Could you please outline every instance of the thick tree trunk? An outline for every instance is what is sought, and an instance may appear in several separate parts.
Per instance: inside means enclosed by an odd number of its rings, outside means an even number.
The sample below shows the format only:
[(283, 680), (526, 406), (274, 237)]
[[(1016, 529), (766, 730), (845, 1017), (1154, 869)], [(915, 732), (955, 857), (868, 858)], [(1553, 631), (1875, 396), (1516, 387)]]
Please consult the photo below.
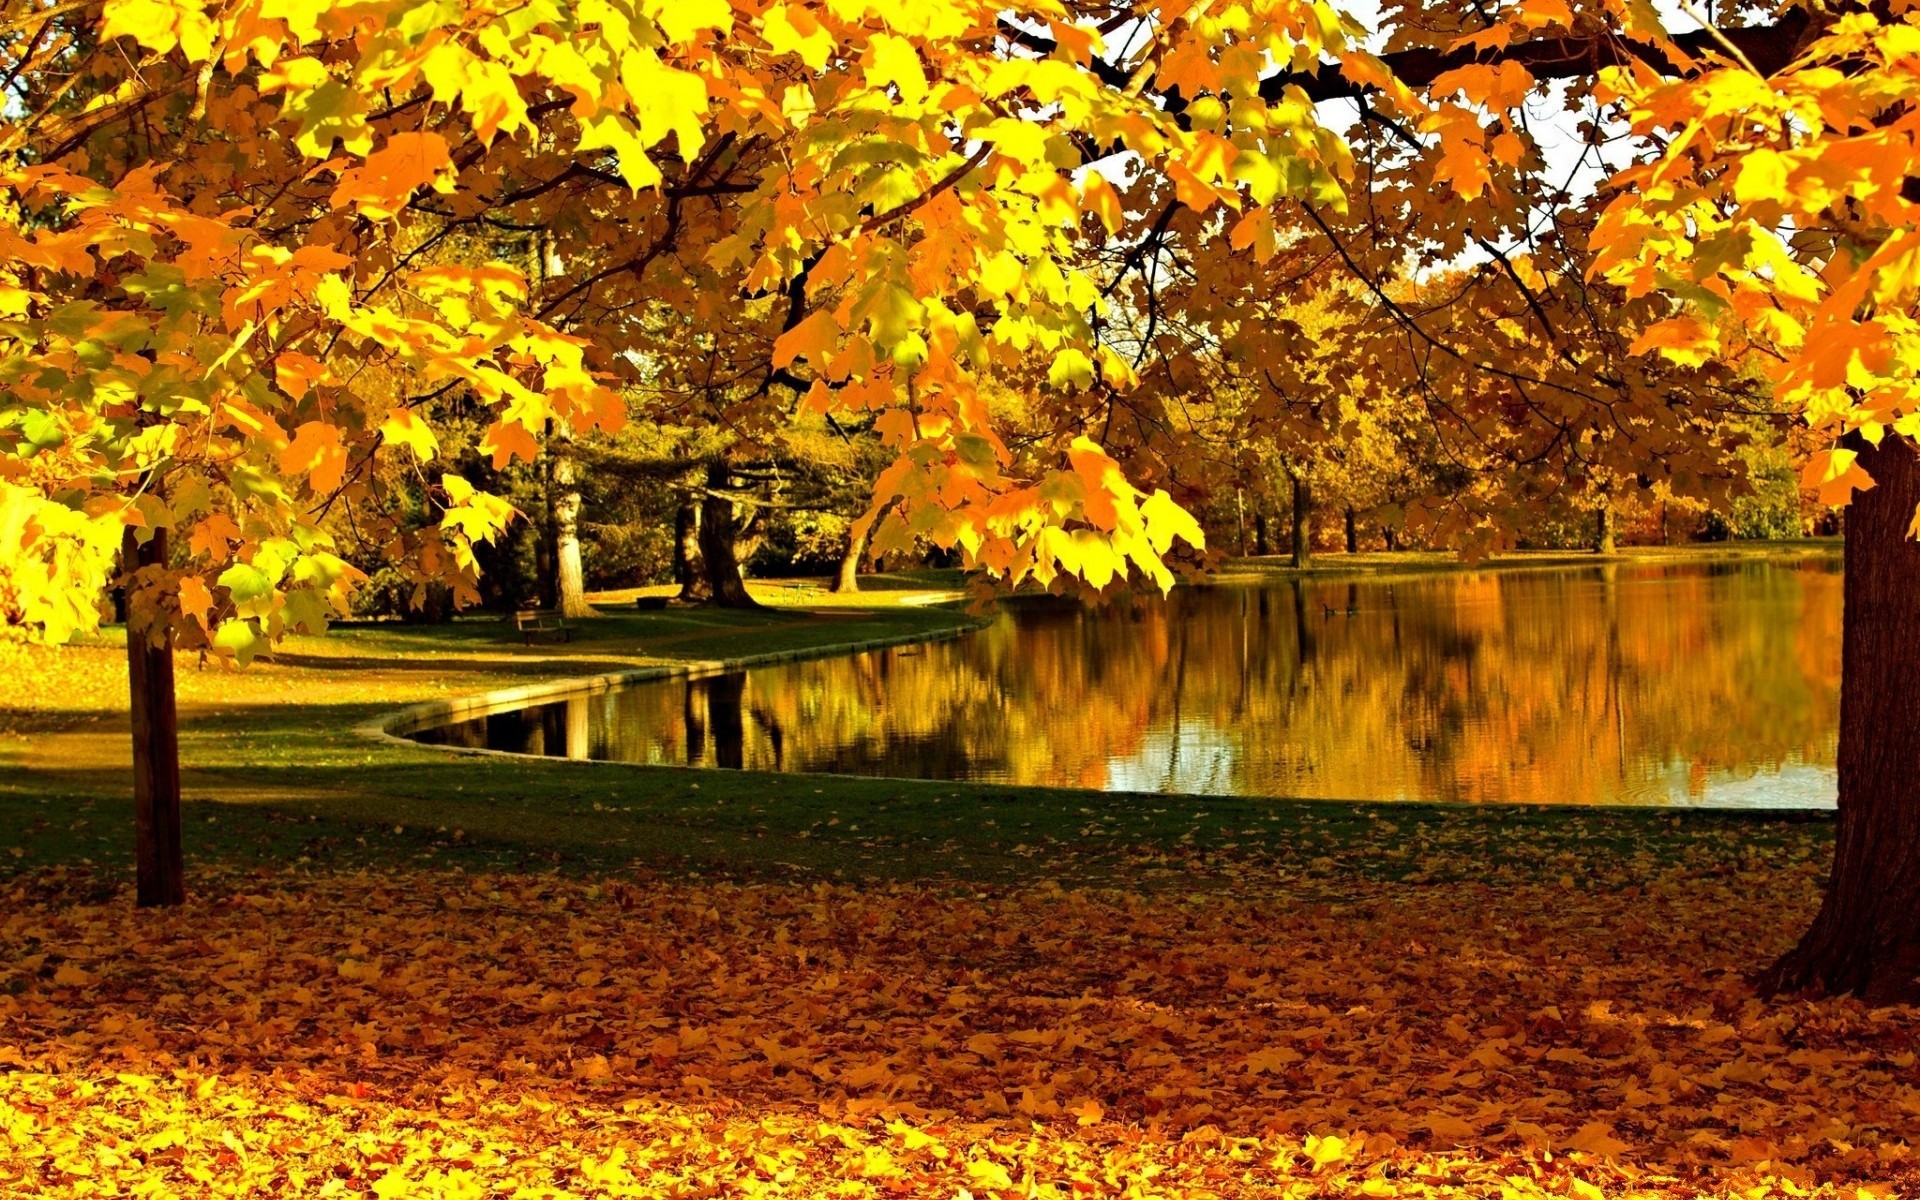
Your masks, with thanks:
[(700, 507), (689, 499), (676, 509), (674, 575), (681, 589), (676, 598), (678, 602), (688, 604), (704, 604), (712, 597), (700, 544)]
[(717, 461), (709, 465), (706, 476), (707, 493), (702, 497), (699, 533), (700, 549), (711, 594), (709, 602), (722, 608), (756, 608), (761, 607), (747, 591), (739, 566), (736, 547), (738, 524), (734, 500), (720, 493), (730, 485), (730, 473), (725, 463)]
[(1292, 491), (1292, 567), (1304, 569), (1312, 567), (1311, 525), (1312, 495), (1310, 482), (1300, 475), (1291, 475)]
[(859, 592), (858, 569), (865, 556), (878, 520), (857, 531), (850, 529), (847, 546), (840, 560), (835, 578), (829, 588), (830, 592), (851, 594)]
[(1358, 552), (1358, 542), (1356, 516), (1354, 508), (1350, 505), (1345, 508), (1344, 515), (1344, 521), (1346, 548), (1347, 554), (1354, 554)]
[(1607, 555), (1615, 554), (1616, 544), (1613, 508), (1610, 501), (1603, 500), (1596, 514), (1596, 523), (1594, 547), (1596, 554)]
[[(127, 638), (132, 734), (135, 829), (136, 897), (140, 907), (182, 904), (185, 900), (180, 786), (174, 670), (171, 635), (162, 615), (145, 612), (129, 586)], [(138, 543), (134, 530), (128, 529), (123, 539), (123, 565), (129, 574), (142, 567), (167, 563), (167, 533), (157, 528), (145, 546)]]
[(553, 458), (550, 487), (553, 509), (553, 537), (555, 577), (555, 606), (562, 616), (569, 618), (586, 618), (599, 615), (585, 598), (583, 569), (578, 523), (581, 506), (581, 493), (577, 483), (577, 466), (566, 443), (556, 441), (552, 447)]
[(1856, 438), (1848, 439), (1877, 485), (1856, 495), (1846, 514), (1840, 725), (1838, 739), (1839, 810), (1834, 863), (1822, 907), (1800, 943), (1759, 979), (1767, 991), (1813, 990), (1859, 994), (1871, 1002), (1920, 1001), (1920, 689), (1913, 685), (1920, 663), (1920, 546), (1907, 534), (1920, 500), (1920, 459), (1907, 440), (1889, 436), (1877, 450)]

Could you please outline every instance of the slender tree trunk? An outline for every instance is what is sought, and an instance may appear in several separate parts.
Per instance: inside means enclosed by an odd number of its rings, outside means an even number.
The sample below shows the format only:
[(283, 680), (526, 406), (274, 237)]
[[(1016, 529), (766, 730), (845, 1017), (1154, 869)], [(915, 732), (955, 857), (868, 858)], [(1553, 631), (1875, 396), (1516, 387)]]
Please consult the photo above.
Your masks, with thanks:
[[(127, 594), (127, 637), (132, 733), (137, 905), (144, 907), (182, 904), (185, 900), (180, 785), (172, 635), (163, 615), (144, 611), (130, 582)], [(134, 529), (127, 529), (123, 541), (123, 565), (127, 572), (167, 562), (167, 533), (157, 528), (146, 545), (138, 543)]]
[(710, 600), (711, 594), (705, 563), (700, 544), (701, 507), (689, 499), (676, 509), (674, 574), (681, 589), (676, 598), (678, 602), (686, 604), (704, 604)]
[(535, 550), (535, 563), (537, 602), (540, 608), (553, 609), (559, 604), (558, 585), (557, 536), (558, 512), (553, 457), (543, 454), (540, 461), (542, 476), (543, 519)]
[(720, 493), (730, 485), (730, 473), (724, 461), (717, 460), (708, 466), (706, 477), (707, 493), (702, 497), (699, 530), (700, 549), (711, 593), (710, 603), (722, 608), (756, 608), (761, 607), (747, 591), (737, 558), (736, 539), (739, 530), (734, 500)]
[(1242, 557), (1246, 556), (1248, 548), (1245, 523), (1244, 500), (1244, 494), (1243, 489), (1236, 487), (1235, 497), (1236, 511), (1236, 534), (1238, 546), (1238, 554)]
[(836, 575), (829, 590), (835, 593), (855, 593), (859, 591), (858, 570), (873, 536), (877, 520), (857, 532), (851, 528), (849, 532), (848, 544), (841, 558)]
[(1291, 476), (1292, 494), (1292, 567), (1304, 569), (1312, 567), (1311, 524), (1312, 498), (1311, 484), (1304, 476), (1296, 474)]
[(1877, 450), (1855, 436), (1847, 440), (1877, 485), (1856, 495), (1845, 516), (1845, 563), (1838, 768), (1839, 809), (1834, 862), (1822, 907), (1799, 944), (1759, 979), (1767, 991), (1815, 990), (1857, 994), (1874, 1003), (1920, 1000), (1920, 690), (1914, 682), (1920, 668), (1920, 546), (1907, 533), (1920, 499), (1920, 459), (1905, 438), (1887, 437)]
[(1254, 551), (1256, 556), (1264, 557), (1270, 553), (1270, 543), (1268, 518), (1264, 511), (1256, 511), (1254, 519), (1254, 528), (1255, 532)]
[(1391, 525), (1384, 525), (1382, 530), (1387, 550), (1391, 552), (1397, 552), (1400, 548), (1398, 530)]
[(1346, 546), (1347, 554), (1354, 554), (1358, 552), (1358, 541), (1355, 509), (1350, 505), (1345, 508), (1344, 515), (1344, 523)]
[(1615, 554), (1616, 544), (1613, 507), (1610, 500), (1604, 498), (1596, 514), (1596, 524), (1594, 548), (1596, 554), (1607, 555)]
[(581, 504), (581, 493), (577, 483), (577, 465), (566, 442), (557, 440), (549, 448), (553, 456), (550, 492), (553, 508), (553, 541), (555, 565), (555, 606), (562, 616), (569, 618), (586, 618), (599, 615), (585, 599), (582, 558), (578, 527)]

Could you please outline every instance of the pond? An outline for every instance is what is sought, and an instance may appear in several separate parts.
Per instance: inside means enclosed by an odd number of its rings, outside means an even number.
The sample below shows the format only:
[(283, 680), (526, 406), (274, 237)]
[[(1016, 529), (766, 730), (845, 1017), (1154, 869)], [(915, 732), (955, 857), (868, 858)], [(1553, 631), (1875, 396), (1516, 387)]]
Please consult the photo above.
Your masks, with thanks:
[(1059, 603), (1010, 603), (991, 626), (956, 640), (629, 687), (500, 713), (413, 734), (426, 742), (638, 763), (1050, 785), (1119, 791), (1488, 803), (1814, 808), (1833, 806), (1841, 589), (1838, 556), (1482, 570), (1178, 588), (1170, 598), (1090, 610)]

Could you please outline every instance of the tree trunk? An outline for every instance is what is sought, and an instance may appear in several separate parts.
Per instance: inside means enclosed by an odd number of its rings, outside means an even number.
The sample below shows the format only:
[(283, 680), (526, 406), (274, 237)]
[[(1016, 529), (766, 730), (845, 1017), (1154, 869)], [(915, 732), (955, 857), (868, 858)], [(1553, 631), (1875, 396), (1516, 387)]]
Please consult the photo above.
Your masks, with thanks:
[(678, 506), (675, 517), (675, 541), (674, 576), (681, 589), (676, 598), (678, 602), (686, 604), (703, 604), (712, 598), (705, 563), (700, 546), (700, 507), (690, 499)]
[(1399, 531), (1391, 525), (1385, 525), (1382, 530), (1387, 550), (1391, 552), (1396, 552), (1400, 549), (1399, 540)]
[(1920, 459), (1905, 438), (1888, 436), (1877, 450), (1855, 436), (1847, 441), (1877, 485), (1856, 495), (1846, 514), (1840, 721), (1837, 752), (1839, 807), (1834, 863), (1821, 909), (1799, 944), (1759, 979), (1763, 990), (1859, 994), (1873, 1004), (1920, 1000), (1920, 691), (1913, 682), (1920, 665), (1920, 546), (1907, 533), (1920, 499)]
[(555, 580), (555, 607), (565, 618), (586, 618), (599, 615), (586, 600), (578, 523), (582, 496), (577, 483), (577, 465), (570, 452), (570, 444), (557, 439), (549, 448), (553, 455), (550, 493), (552, 497)]
[(861, 530), (850, 529), (847, 547), (840, 560), (836, 576), (829, 588), (830, 592), (851, 594), (859, 591), (858, 570), (870, 543), (877, 523), (877, 519)]
[(1291, 475), (1292, 491), (1292, 566), (1301, 569), (1311, 568), (1312, 564), (1311, 526), (1312, 495), (1310, 482), (1300, 475)]
[(1612, 555), (1616, 550), (1615, 530), (1613, 509), (1610, 500), (1603, 499), (1601, 505), (1597, 511), (1594, 549), (1597, 554)]
[(1344, 519), (1346, 550), (1348, 554), (1356, 554), (1358, 550), (1358, 541), (1355, 509), (1350, 505), (1345, 508)]
[[(171, 633), (164, 617), (139, 602), (130, 577), (127, 593), (127, 644), (131, 709), (135, 820), (136, 899), (141, 907), (183, 904), (185, 897), (175, 683)], [(138, 542), (135, 531), (128, 528), (123, 539), (123, 565), (129, 575), (143, 567), (166, 564), (167, 532), (157, 528), (144, 546)]]
[(699, 528), (699, 544), (710, 591), (710, 604), (725, 608), (756, 608), (761, 607), (747, 591), (740, 569), (736, 549), (738, 526), (734, 501), (721, 492), (730, 485), (730, 473), (725, 462), (716, 461), (708, 465), (706, 476), (707, 491), (702, 498)]
[(1255, 532), (1254, 551), (1256, 556), (1264, 557), (1270, 553), (1270, 544), (1268, 519), (1264, 511), (1256, 511), (1254, 519), (1254, 528)]
[(558, 515), (554, 475), (554, 463), (551, 456), (543, 455), (540, 461), (543, 481), (542, 496), (544, 507), (543, 519), (535, 549), (535, 564), (537, 603), (541, 608), (552, 609), (558, 606), (558, 569), (556, 552)]

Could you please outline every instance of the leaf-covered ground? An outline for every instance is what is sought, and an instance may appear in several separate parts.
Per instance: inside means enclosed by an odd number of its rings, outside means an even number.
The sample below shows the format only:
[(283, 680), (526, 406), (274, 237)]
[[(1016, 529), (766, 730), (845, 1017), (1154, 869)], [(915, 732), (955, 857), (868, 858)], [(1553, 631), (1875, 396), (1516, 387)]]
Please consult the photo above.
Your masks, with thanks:
[(926, 884), (752, 884), (443, 872), (227, 874), (179, 912), (141, 912), (89, 874), (36, 869), (0, 887), (0, 1195), (791, 1196), (1909, 1196), (1920, 1192), (1920, 1013), (1840, 1001), (1760, 1002), (1742, 980), (1810, 915), (1819, 869), (1810, 856), (1664, 865), (1629, 859), (1592, 877), (1524, 882), (1348, 882), (1314, 899), (1255, 876), (1205, 894), (1077, 892), (1046, 884), (983, 890)]

